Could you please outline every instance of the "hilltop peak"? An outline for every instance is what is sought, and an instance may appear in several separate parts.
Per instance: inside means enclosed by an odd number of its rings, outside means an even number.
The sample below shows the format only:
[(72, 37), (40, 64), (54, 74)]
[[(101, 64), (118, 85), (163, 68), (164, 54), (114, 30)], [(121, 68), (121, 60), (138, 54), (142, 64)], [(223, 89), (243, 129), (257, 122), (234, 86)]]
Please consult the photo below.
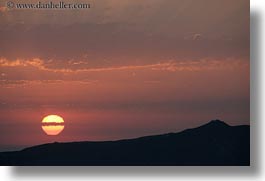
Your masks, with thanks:
[(209, 130), (214, 130), (222, 128), (226, 128), (230, 127), (228, 124), (218, 119), (214, 120), (212, 120), (209, 122), (203, 125), (196, 128), (194, 129), (199, 129), (201, 128)]
[(218, 119), (214, 120), (212, 120), (207, 124), (219, 124), (228, 126), (228, 124), (223, 121), (222, 121)]
[(206, 126), (209, 127), (207, 126), (214, 127), (228, 127), (230, 126), (226, 123), (218, 119), (214, 120), (212, 120), (204, 125), (202, 126)]

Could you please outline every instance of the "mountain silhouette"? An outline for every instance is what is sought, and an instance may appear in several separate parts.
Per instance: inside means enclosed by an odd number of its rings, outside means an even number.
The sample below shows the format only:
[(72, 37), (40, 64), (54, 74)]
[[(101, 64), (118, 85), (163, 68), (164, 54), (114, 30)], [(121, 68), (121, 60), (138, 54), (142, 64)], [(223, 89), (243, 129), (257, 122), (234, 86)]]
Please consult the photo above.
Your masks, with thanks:
[(228, 165), (233, 166), (246, 166), (250, 165), (250, 126), (246, 125), (236, 126), (231, 126), (219, 120), (214, 120), (197, 128), (189, 129), (176, 133), (171, 133), (160, 135), (149, 136), (132, 139), (113, 141), (88, 142), (52, 143), (36, 146), (13, 152), (4, 152), (0, 153), (0, 165), (52, 165), (61, 166), (68, 165), (75, 166), (88, 165), (97, 166), (101, 165), (130, 166), (160, 166), (164, 165), (173, 166), (223, 166)]

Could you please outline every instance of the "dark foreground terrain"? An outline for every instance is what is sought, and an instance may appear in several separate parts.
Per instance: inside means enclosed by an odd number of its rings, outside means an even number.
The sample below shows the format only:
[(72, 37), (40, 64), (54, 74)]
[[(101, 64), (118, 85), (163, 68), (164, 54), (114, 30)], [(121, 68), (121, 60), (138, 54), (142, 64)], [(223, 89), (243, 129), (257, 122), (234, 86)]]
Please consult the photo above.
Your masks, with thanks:
[(118, 165), (175, 165), (179, 166), (192, 165), (239, 165), (246, 166), (250, 165), (250, 126), (245, 125), (241, 126), (230, 126), (220, 120), (215, 120), (197, 128), (187, 130), (177, 133), (172, 133), (161, 135), (143, 137), (134, 139), (115, 141), (93, 142), (52, 143), (27, 148), (21, 151), (13, 152), (6, 152), (0, 153), (0, 165)]

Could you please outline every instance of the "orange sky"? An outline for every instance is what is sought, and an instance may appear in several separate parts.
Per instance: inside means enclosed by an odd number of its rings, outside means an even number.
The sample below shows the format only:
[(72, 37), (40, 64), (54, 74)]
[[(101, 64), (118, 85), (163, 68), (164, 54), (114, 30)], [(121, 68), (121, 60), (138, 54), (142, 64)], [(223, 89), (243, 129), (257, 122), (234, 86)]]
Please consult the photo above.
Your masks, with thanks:
[[(0, 11), (0, 115), (0, 150), (8, 150), (47, 142), (60, 141), (95, 140), (108, 140), (137, 137), (146, 135), (173, 132), (200, 125), (212, 119), (220, 119), (232, 125), (249, 124), (249, 65), (249, 2), (238, 0), (229, 1), (209, 0), (192, 1), (186, 0), (153, 1), (147, 0), (142, 2), (132, 1), (103, 0), (99, 1), (91, 1), (93, 7), (88, 10), (73, 11), (69, 10), (62, 11), (50, 10), (14, 10)], [(41, 119), (48, 114), (56, 114), (62, 116), (65, 120), (65, 129), (61, 134), (55, 137), (49, 137), (41, 131)]]

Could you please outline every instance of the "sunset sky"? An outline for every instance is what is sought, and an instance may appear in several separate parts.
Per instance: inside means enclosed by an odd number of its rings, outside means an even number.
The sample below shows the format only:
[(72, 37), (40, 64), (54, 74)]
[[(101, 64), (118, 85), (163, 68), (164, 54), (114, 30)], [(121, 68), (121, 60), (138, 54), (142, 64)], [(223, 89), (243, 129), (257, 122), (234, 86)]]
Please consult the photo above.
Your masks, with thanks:
[[(148, 135), (175, 132), (188, 128), (196, 127), (213, 119), (220, 119), (231, 125), (250, 124), (249, 112), (250, 104), (249, 91), (250, 84), (249, 69), (250, 65), (249, 58), (249, 0), (135, 0), (92, 0), (88, 1), (80, 0), (77, 2), (88, 2), (92, 5), (90, 9), (68, 10), (30, 10), (6, 9), (4, 0), (0, 2), (0, 125), (0, 151), (16, 149), (39, 144), (56, 141), (60, 142), (88, 140), (112, 140), (138, 137)], [(57, 114), (65, 119), (65, 128), (59, 136), (48, 136), (42, 131), (41, 124), (42, 118), (50, 114)], [(29, 0), (25, 2), (36, 2), (40, 1)]]

